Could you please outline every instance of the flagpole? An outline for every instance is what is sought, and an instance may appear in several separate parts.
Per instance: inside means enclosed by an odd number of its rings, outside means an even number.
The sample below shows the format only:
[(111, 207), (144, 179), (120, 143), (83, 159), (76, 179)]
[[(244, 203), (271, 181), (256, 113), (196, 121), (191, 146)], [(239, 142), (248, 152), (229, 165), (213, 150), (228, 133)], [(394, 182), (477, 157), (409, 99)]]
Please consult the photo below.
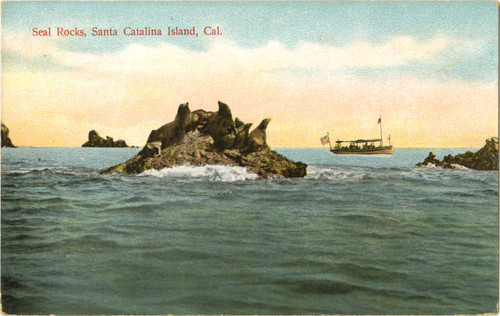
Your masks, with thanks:
[(331, 140), (330, 142), (329, 132), (327, 132), (328, 141), (331, 152), (332, 151)]
[(383, 142), (382, 129), (382, 125), (381, 114), (379, 118), (380, 124), (380, 133), (381, 137), (380, 135), (381, 143), (381, 147), (383, 147)]

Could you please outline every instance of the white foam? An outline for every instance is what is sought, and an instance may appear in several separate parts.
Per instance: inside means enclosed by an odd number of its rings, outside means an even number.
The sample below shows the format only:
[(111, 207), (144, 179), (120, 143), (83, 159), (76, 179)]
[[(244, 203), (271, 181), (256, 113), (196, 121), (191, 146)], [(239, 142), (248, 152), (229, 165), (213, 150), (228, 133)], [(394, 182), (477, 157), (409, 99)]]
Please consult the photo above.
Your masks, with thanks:
[(320, 179), (327, 180), (360, 180), (365, 176), (362, 174), (357, 174), (353, 172), (348, 171), (329, 168), (324, 168), (313, 166), (308, 166), (306, 178), (316, 180)]
[(208, 165), (204, 166), (175, 166), (159, 170), (153, 169), (148, 170), (140, 174), (140, 176), (152, 176), (162, 178), (164, 177), (176, 179), (196, 179), (212, 181), (232, 182), (236, 181), (255, 180), (259, 178), (257, 174), (250, 172), (249, 173), (245, 167), (218, 165)]
[(78, 174), (71, 171), (71, 169), (62, 167), (34, 167), (32, 168), (25, 167), (21, 168), (8, 170), (3, 170), (2, 173), (7, 174), (28, 174), (34, 172), (49, 172), (63, 174), (73, 174), (78, 175)]
[[(459, 164), (452, 164), (453, 167), (458, 170), (468, 171), (472, 171), (472, 169), (471, 169)], [(430, 164), (422, 166), (429, 169), (448, 169), (441, 166), (437, 166), (434, 164)]]
[(431, 163), (431, 164), (424, 165), (422, 166), (428, 169), (433, 169), (440, 168), (434, 164)]
[(68, 176), (87, 177), (95, 177), (96, 173), (95, 169), (83, 168), (54, 167), (37, 167), (33, 168), (22, 168), (10, 170), (2, 170), (2, 174), (11, 175), (27, 175), (33, 173), (33, 174), (44, 173), (62, 175)]
[(472, 169), (471, 169), (459, 164), (453, 164), (451, 165), (457, 169), (467, 171), (472, 171)]

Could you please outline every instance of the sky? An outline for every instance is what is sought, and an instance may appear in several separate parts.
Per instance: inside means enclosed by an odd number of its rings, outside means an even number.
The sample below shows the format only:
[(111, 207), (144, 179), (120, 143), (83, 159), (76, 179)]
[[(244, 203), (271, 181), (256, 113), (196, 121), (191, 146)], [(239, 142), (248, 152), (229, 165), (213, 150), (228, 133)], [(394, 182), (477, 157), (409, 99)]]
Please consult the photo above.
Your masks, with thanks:
[[(498, 135), (498, 5), (492, 1), (438, 1), (434, 2), (354, 1), (299, 2), (295, 1), (159, 2), (2, 2), (2, 34), (1, 120), (9, 127), (12, 141), (19, 146), (79, 146), (86, 141), (90, 129), (140, 147), (144, 145), (151, 130), (173, 120), (179, 104), (189, 102), (191, 109), (217, 110), (217, 101), (228, 103), (234, 116), (257, 126), (264, 117), (273, 118), (267, 129), (268, 143), (273, 147), (320, 147), (319, 138), (329, 132), (331, 140), (379, 137), (378, 119), (381, 114), (385, 139), (390, 135), (395, 147), (482, 147), (486, 138)], [(126, 26), (132, 29), (148, 27), (162, 30), (162, 36), (124, 36)], [(168, 27), (195, 28), (198, 36), (166, 36)], [(101, 29), (116, 29), (118, 36), (92, 36), (93, 27)], [(85, 32), (86, 36), (56, 36), (56, 28)], [(202, 33), (206, 26), (219, 29), (221, 34), (208, 36)], [(51, 30), (51, 36), (35, 36), (34, 30)]]

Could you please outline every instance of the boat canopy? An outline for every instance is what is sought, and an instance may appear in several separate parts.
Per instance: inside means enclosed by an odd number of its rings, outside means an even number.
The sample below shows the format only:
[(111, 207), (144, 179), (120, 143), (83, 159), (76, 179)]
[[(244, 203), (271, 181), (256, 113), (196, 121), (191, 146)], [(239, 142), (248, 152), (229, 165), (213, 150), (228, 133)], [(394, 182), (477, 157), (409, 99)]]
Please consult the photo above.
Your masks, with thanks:
[(380, 142), (383, 140), (381, 139), (359, 139), (357, 140), (351, 140), (345, 141), (337, 140), (336, 143), (341, 143), (345, 142), (354, 143), (365, 143), (376, 142)]

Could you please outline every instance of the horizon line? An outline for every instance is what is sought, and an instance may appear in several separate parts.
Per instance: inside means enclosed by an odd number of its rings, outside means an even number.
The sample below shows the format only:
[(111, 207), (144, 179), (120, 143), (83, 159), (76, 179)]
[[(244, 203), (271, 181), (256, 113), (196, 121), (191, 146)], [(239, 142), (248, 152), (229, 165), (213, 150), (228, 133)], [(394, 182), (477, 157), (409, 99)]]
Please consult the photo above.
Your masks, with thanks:
[[(71, 146), (31, 146), (19, 145), (21, 146), (9, 147), (1, 147), (2, 149), (7, 148), (112, 148), (116, 149), (133, 148), (141, 148), (145, 146), (140, 146), (132, 145), (128, 147), (93, 147)], [(472, 149), (483, 148), (481, 147), (459, 146), (444, 147), (434, 146), (403, 146), (399, 147), (393, 146), (393, 148), (404, 149)], [(272, 147), (270, 146), (271, 150), (274, 149), (322, 149), (329, 150), (329, 147), (311, 146), (280, 146)]]

